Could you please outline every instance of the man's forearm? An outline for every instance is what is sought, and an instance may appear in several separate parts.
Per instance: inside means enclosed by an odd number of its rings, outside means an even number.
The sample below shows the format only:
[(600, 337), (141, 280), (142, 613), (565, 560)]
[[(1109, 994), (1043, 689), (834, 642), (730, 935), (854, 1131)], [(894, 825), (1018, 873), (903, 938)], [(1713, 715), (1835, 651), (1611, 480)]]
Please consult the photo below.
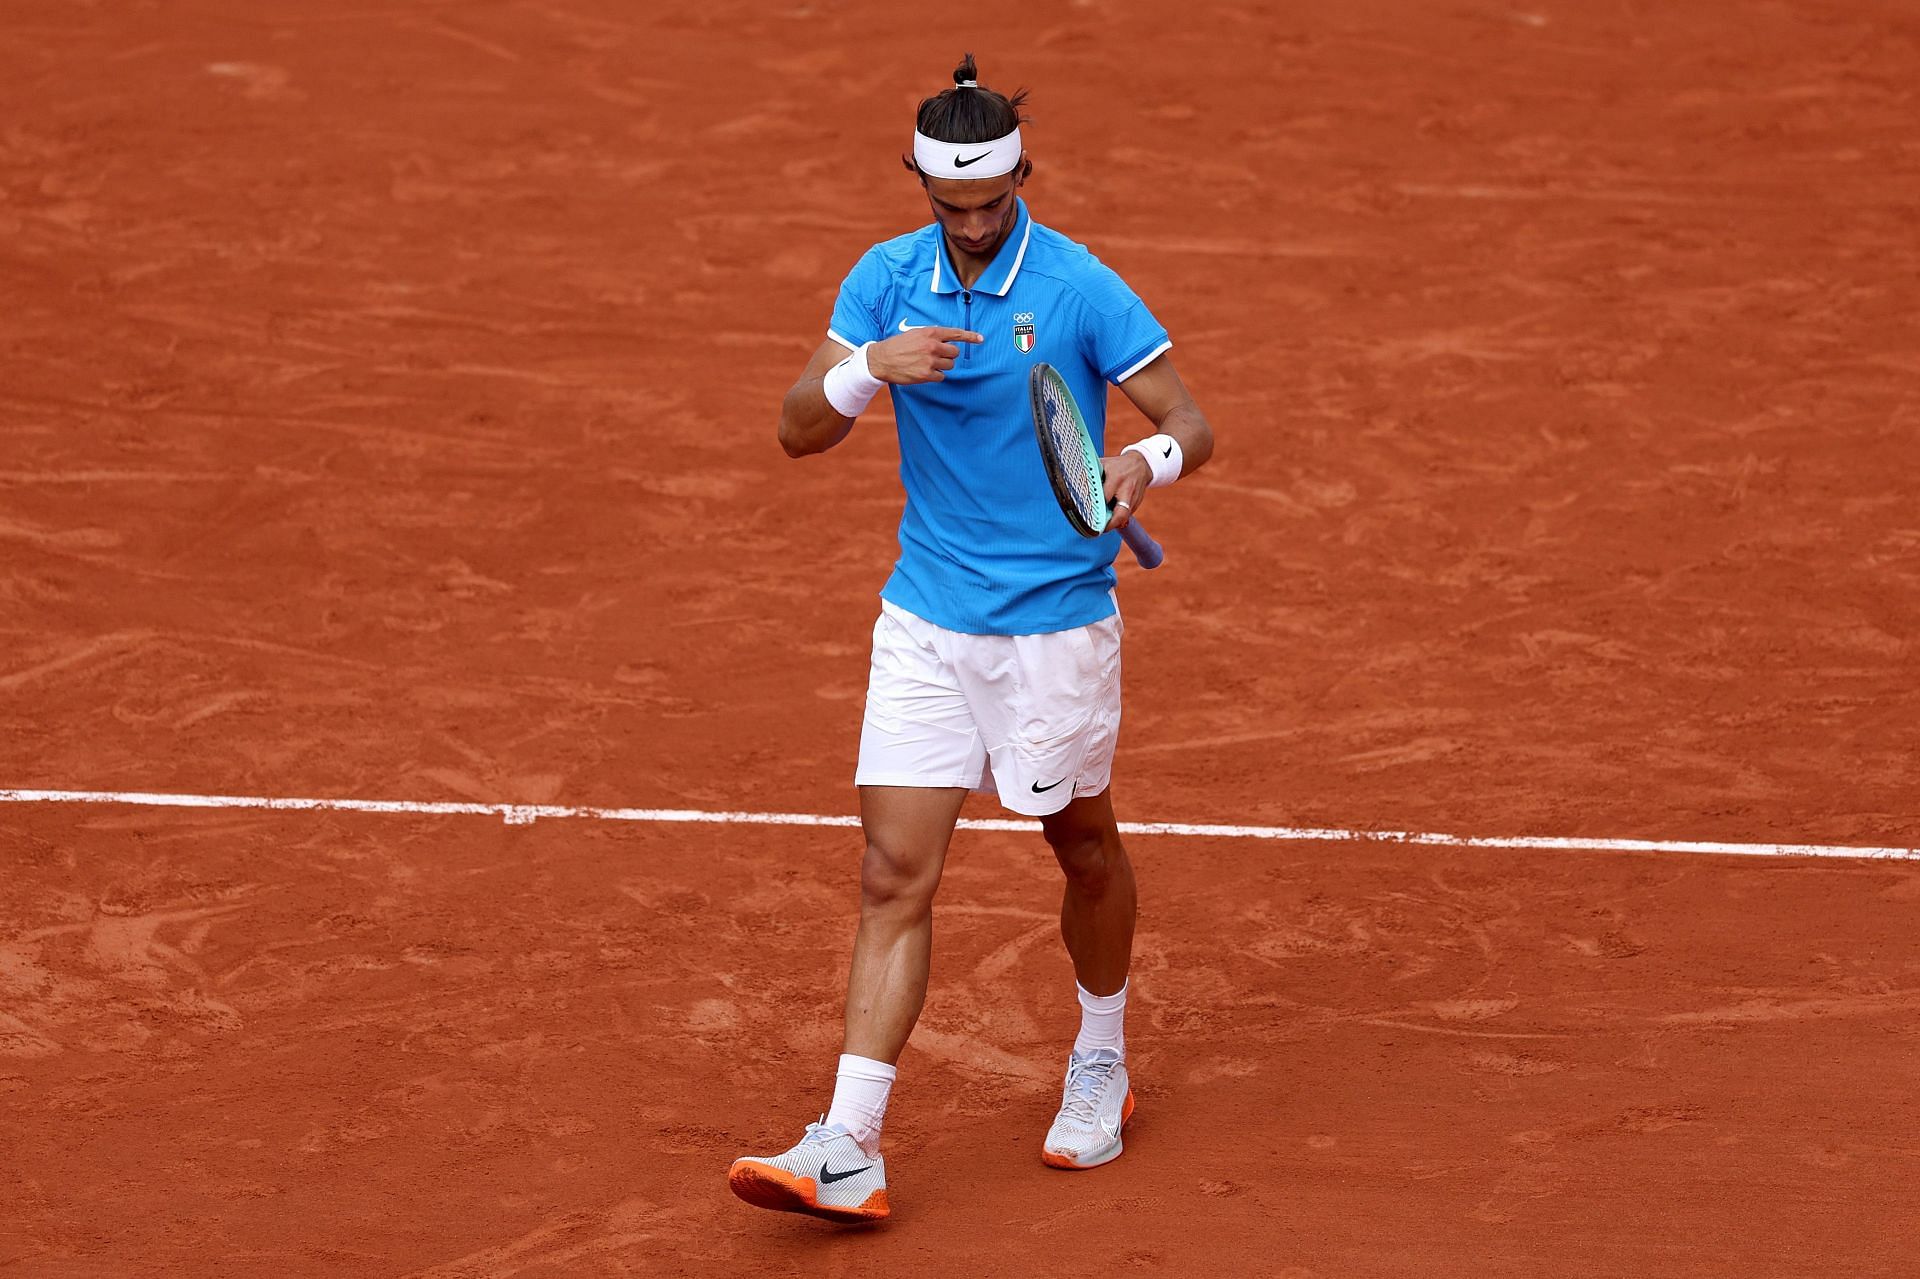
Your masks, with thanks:
[(851, 430), (854, 420), (838, 413), (827, 401), (822, 388), (822, 377), (802, 378), (788, 393), (783, 402), (779, 433), (780, 442), (787, 455), (795, 458), (825, 451), (840, 443)]
[(1189, 398), (1176, 404), (1158, 425), (1158, 431), (1173, 437), (1179, 444), (1182, 456), (1181, 476), (1190, 475), (1209, 459), (1213, 451), (1213, 435), (1210, 425), (1193, 400)]

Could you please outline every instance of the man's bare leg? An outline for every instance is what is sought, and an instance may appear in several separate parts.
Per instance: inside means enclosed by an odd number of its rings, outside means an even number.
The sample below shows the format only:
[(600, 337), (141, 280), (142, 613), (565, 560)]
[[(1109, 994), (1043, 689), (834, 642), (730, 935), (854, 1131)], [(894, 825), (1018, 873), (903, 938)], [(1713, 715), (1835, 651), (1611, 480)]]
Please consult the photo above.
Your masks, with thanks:
[(1060, 812), (1042, 820), (1046, 837), (1066, 878), (1061, 911), (1062, 935), (1071, 956), (1080, 988), (1081, 1025), (1069, 1061), (1061, 1105), (1042, 1145), (1042, 1161), (1053, 1167), (1084, 1170), (1106, 1164), (1123, 1152), (1121, 1133), (1134, 1108), (1122, 1031), (1126, 987), (1137, 906), (1134, 876), (1115, 822), (1108, 792), (1076, 799)]
[(861, 878), (861, 912), (848, 981), (843, 1052), (889, 1064), (896, 1063), (924, 1004), (929, 979), (932, 933), (932, 906), (951, 836), (967, 792), (962, 788), (860, 787), (862, 824), (866, 839)]
[(1096, 996), (1118, 993), (1127, 980), (1137, 908), (1135, 875), (1119, 835), (1108, 790), (1098, 795), (1076, 798), (1058, 813), (1042, 819), (1045, 835), (1066, 878), (1061, 910), (1061, 932), (1080, 986)]
[(931, 911), (950, 839), (966, 792), (957, 788), (860, 787), (862, 822), (866, 837), (861, 879), (861, 911), (847, 990), (844, 1048), (836, 1073), (833, 1101), (823, 1123), (810, 1125), (800, 1143), (782, 1154), (739, 1158), (729, 1169), (729, 1185), (736, 1196), (757, 1206), (852, 1223), (879, 1221), (889, 1214), (880, 1136), (897, 1060), (926, 999), (931, 949)]

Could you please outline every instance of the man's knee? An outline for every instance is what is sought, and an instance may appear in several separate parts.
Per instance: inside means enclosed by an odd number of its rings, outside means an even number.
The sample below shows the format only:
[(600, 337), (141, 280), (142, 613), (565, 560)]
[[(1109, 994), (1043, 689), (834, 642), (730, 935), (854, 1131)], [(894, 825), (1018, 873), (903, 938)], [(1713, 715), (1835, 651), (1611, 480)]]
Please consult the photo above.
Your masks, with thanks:
[(1124, 863), (1125, 853), (1116, 833), (1096, 828), (1048, 830), (1047, 838), (1062, 871), (1075, 889), (1092, 896), (1103, 895)]
[(930, 909), (939, 876), (939, 856), (915, 853), (890, 840), (869, 837), (862, 862), (861, 883), (863, 907), (874, 909), (924, 911)]

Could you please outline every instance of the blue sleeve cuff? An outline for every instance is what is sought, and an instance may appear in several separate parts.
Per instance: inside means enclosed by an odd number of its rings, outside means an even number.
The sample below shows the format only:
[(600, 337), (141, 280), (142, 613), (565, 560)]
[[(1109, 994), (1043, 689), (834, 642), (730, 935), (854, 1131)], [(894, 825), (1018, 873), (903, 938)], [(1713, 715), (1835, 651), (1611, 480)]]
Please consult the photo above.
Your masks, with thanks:
[(1172, 347), (1171, 338), (1163, 333), (1154, 338), (1110, 369), (1102, 371), (1108, 381), (1118, 386)]

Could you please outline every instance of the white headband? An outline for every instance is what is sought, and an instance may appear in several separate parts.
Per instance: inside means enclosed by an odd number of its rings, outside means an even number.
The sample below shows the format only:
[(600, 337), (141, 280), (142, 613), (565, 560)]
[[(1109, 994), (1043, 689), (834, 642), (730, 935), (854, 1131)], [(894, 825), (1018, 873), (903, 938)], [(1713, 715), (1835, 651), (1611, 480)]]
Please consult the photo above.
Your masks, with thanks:
[(980, 179), (1002, 176), (1012, 171), (1019, 163), (1023, 152), (1020, 133), (1017, 125), (1012, 132), (993, 142), (959, 144), (936, 140), (916, 131), (914, 135), (914, 159), (921, 172), (928, 177), (955, 179)]

